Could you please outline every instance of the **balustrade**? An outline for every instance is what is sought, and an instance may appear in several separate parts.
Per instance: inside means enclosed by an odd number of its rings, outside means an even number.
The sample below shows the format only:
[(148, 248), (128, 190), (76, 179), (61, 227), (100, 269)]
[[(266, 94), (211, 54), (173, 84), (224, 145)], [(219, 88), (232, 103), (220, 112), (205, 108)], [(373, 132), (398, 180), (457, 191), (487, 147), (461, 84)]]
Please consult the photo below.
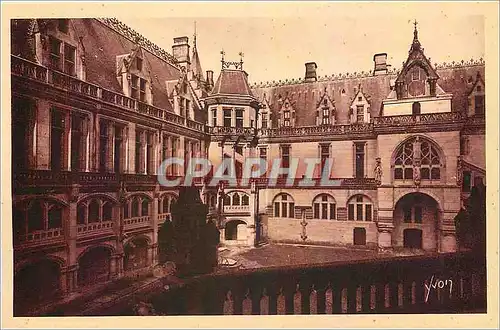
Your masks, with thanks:
[(94, 222), (86, 224), (82, 224), (77, 226), (77, 235), (94, 234), (98, 231), (102, 233), (109, 232), (111, 232), (113, 228), (113, 221), (103, 221), (101, 222)]
[(52, 228), (54, 229), (43, 230), (39, 230), (28, 233), (25, 235), (21, 235), (16, 237), (16, 241), (22, 244), (25, 243), (39, 243), (48, 241), (59, 240), (63, 239), (63, 228)]
[(139, 216), (141, 217), (136, 217), (125, 219), (123, 221), (125, 229), (130, 229), (139, 227), (148, 226), (150, 221), (150, 217), (148, 216)]
[(229, 206), (224, 206), (224, 211), (225, 213), (236, 212), (249, 212), (250, 210), (250, 206), (248, 205), (227, 205)]

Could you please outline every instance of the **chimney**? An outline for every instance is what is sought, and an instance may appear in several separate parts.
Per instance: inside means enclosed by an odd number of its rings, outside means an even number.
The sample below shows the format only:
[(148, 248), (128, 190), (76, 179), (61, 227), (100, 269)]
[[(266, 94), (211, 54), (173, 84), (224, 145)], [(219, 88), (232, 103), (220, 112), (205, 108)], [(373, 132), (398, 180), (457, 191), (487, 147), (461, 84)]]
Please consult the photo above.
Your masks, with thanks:
[(185, 37), (178, 37), (174, 38), (174, 43), (172, 47), (172, 53), (174, 57), (178, 62), (179, 65), (186, 68), (188, 72), (189, 70), (190, 61), (189, 52), (190, 54), (189, 49), (190, 47), (188, 43), (188, 37), (184, 36)]
[(208, 89), (212, 89), (214, 87), (213, 74), (214, 72), (211, 70), (207, 70), (206, 73), (206, 81), (207, 87)]
[(388, 70), (387, 59), (387, 53), (379, 53), (374, 55), (373, 59), (374, 63), (374, 75), (378, 75), (387, 74)]
[(317, 81), (317, 77), (316, 70), (317, 66), (315, 62), (307, 62), (309, 63), (305, 63), (306, 70), (305, 75), (305, 81), (308, 82), (315, 82)]

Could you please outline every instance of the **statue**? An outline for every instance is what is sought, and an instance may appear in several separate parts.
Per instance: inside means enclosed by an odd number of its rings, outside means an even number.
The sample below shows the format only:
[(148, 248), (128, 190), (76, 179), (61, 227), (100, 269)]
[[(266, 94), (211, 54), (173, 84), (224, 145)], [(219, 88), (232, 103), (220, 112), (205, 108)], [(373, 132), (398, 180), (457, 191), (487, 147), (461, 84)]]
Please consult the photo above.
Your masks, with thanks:
[(375, 180), (378, 186), (379, 185), (380, 185), (382, 181), (382, 173), (381, 162), (381, 158), (377, 157), (376, 160), (376, 165), (374, 170), (374, 174)]

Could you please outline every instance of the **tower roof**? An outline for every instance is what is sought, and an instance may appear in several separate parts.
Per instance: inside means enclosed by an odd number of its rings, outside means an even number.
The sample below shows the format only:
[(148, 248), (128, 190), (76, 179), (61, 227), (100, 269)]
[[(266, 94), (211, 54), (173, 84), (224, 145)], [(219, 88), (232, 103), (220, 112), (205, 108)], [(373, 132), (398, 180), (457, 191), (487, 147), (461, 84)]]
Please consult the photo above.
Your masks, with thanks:
[(204, 76), (197, 48), (197, 38), (196, 25), (196, 21), (195, 23), (195, 28), (193, 46), (191, 63), (191, 67), (193, 72), (193, 76), (203, 81), (204, 80)]

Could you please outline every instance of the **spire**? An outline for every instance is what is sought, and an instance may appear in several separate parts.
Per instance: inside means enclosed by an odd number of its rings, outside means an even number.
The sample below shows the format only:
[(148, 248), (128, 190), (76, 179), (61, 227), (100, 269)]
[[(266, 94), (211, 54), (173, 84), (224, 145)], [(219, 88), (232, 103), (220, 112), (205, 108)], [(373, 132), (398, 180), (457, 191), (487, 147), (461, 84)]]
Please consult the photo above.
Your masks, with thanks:
[(421, 47), (421, 45), (418, 39), (418, 33), (417, 26), (418, 22), (416, 20), (413, 22), (414, 28), (414, 36), (413, 41), (411, 46), (410, 51), (411, 52), (415, 50), (419, 50)]
[(201, 62), (198, 54), (197, 47), (197, 39), (196, 20), (194, 23), (194, 33), (193, 38), (194, 36), (192, 55), (192, 64), (191, 62), (193, 72), (193, 76), (198, 79), (201, 80), (204, 78), (203, 73), (201, 66)]

